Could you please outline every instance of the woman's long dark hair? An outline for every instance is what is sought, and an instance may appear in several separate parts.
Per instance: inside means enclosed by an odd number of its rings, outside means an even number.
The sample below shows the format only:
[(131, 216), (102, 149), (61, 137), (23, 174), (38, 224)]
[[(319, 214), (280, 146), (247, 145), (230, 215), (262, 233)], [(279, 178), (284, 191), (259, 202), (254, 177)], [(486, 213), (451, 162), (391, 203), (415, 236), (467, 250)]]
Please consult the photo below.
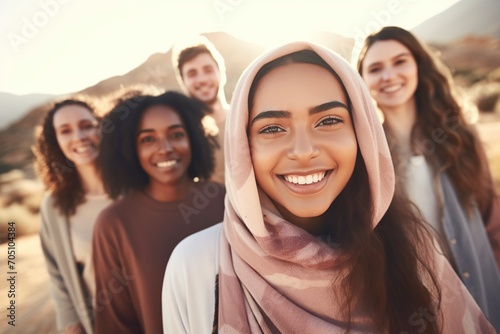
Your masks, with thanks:
[[(362, 75), (363, 62), (366, 54), (372, 45), (378, 41), (394, 40), (405, 46), (412, 54), (417, 64), (418, 70), (418, 86), (415, 93), (417, 112), (417, 119), (412, 131), (412, 146), (423, 148), (423, 152), (426, 157), (436, 168), (436, 173), (447, 172), (455, 187), (462, 206), (470, 210), (475, 199), (481, 209), (485, 207), (495, 193), (480, 140), (474, 130), (466, 123), (460, 106), (452, 92), (451, 77), (448, 69), (411, 33), (399, 27), (385, 27), (366, 38), (358, 60), (358, 72)], [(406, 165), (396, 151), (397, 144), (392, 139), (390, 125), (384, 124), (385, 129), (388, 133), (388, 138), (398, 174), (401, 175), (405, 170), (398, 170)], [(440, 141), (433, 140), (436, 136), (438, 130)]]
[[(377, 226), (373, 229), (374, 212), (372, 195), (369, 189), (369, 179), (364, 160), (359, 150), (353, 174), (345, 188), (332, 204), (328, 211), (335, 213), (331, 226), (331, 233), (349, 256), (350, 269), (348, 274), (338, 282), (332, 282), (342, 286), (345, 292), (343, 300), (344, 319), (349, 332), (353, 324), (351, 311), (361, 304), (366, 308), (377, 332), (400, 333), (439, 333), (437, 321), (429, 321), (422, 332), (422, 327), (415, 328), (412, 317), (419, 316), (419, 310), (426, 309), (437, 320), (441, 302), (439, 285), (433, 270), (433, 246), (431, 237), (421, 218), (417, 216), (409, 201), (397, 190), (388, 209)], [(325, 68), (342, 83), (338, 76), (330, 66), (313, 51), (304, 50), (278, 58), (263, 66), (257, 74), (251, 87), (249, 95), (249, 111), (254, 103), (255, 92), (261, 79), (275, 68), (288, 64), (297, 63), (313, 64)]]
[(35, 170), (47, 189), (51, 192), (54, 199), (55, 205), (63, 215), (70, 216), (74, 214), (78, 205), (84, 202), (84, 193), (78, 173), (73, 163), (65, 157), (57, 141), (56, 133), (53, 123), (55, 113), (60, 109), (66, 106), (74, 105), (84, 107), (97, 119), (99, 119), (93, 106), (88, 102), (78, 99), (68, 99), (54, 104), (48, 112), (41, 125), (37, 127), (35, 132), (36, 142), (33, 151), (35, 158)]

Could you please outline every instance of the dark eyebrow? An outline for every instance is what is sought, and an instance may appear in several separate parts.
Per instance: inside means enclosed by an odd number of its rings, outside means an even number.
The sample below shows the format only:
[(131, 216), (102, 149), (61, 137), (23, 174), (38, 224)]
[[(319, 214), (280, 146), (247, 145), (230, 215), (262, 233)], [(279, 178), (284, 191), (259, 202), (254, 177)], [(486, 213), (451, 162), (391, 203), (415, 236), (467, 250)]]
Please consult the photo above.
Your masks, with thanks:
[[(93, 124), (97, 122), (97, 120), (87, 119), (82, 119), (78, 121), (77, 125), (86, 124), (84, 123), (89, 123)], [(71, 124), (69, 123), (63, 123), (59, 125), (55, 128), (61, 128), (71, 126)]]
[(251, 125), (256, 121), (260, 119), (267, 118), (289, 118), (291, 117), (291, 113), (287, 111), (274, 110), (270, 110), (268, 111), (264, 111), (255, 116), (251, 122), (250, 126)]
[[(174, 124), (167, 129), (169, 130), (173, 129), (182, 128), (183, 130), (184, 126), (181, 124)], [(137, 132), (137, 135), (140, 135), (142, 133), (154, 132), (154, 130), (152, 129), (142, 129)]]
[[(401, 57), (410, 56), (411, 56), (411, 53), (405, 51), (405, 52), (400, 53), (390, 59), (393, 60)], [(368, 69), (374, 66), (381, 64), (381, 62), (375, 62), (371, 64), (368, 67)]]
[(403, 52), (393, 57), (393, 59), (394, 59), (404, 56), (409, 56), (412, 54), (409, 52), (405, 52), (407, 51)]
[(339, 101), (330, 101), (332, 102), (327, 102), (309, 109), (309, 115), (313, 115), (314, 114), (332, 109), (338, 108), (342, 108), (348, 110), (350, 109), (343, 103)]

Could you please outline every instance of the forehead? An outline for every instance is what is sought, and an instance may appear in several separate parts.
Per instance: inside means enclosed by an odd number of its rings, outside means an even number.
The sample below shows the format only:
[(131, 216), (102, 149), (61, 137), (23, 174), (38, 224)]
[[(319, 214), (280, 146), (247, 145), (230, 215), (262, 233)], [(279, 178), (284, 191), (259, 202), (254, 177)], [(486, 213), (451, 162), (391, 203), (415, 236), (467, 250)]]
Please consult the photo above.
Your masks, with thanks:
[(217, 64), (213, 58), (209, 53), (205, 52), (203, 53), (197, 55), (197, 56), (190, 60), (185, 62), (182, 68), (182, 71), (185, 72), (191, 69), (202, 68), (208, 66), (212, 67), (217, 68)]
[(182, 126), (182, 121), (176, 110), (168, 106), (160, 105), (152, 106), (147, 108), (143, 113), (139, 124), (139, 128), (155, 128), (161, 126), (168, 126), (181, 124)]
[(265, 108), (293, 109), (294, 106), (309, 107), (336, 100), (341, 102), (346, 103), (346, 98), (341, 84), (333, 74), (326, 69), (317, 65), (310, 64), (297, 63), (282, 66), (273, 70), (263, 77), (259, 83), (256, 92), (254, 100), (254, 109)]
[(56, 111), (54, 115), (53, 122), (54, 128), (65, 124), (77, 123), (82, 120), (86, 120), (95, 121), (96, 119), (92, 114), (90, 110), (85, 107), (77, 105), (68, 105), (62, 107)]
[(367, 51), (365, 56), (364, 63), (367, 65), (371, 63), (386, 59), (390, 59), (401, 54), (407, 53), (411, 55), (411, 53), (409, 49), (401, 43), (395, 40), (376, 41)]

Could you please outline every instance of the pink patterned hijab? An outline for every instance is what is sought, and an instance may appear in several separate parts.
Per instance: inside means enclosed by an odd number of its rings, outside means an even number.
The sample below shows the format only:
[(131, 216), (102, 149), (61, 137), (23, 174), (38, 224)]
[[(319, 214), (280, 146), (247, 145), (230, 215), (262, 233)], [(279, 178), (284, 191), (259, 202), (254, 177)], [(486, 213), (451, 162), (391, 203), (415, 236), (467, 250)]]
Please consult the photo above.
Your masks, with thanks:
[[(374, 228), (388, 209), (393, 197), (395, 179), (392, 161), (383, 130), (368, 91), (358, 73), (342, 58), (328, 49), (305, 42), (296, 42), (266, 53), (251, 64), (242, 75), (236, 87), (226, 123), (225, 151), (227, 195), (220, 254), (218, 328), (219, 333), (344, 333), (345, 326), (338, 315), (342, 313), (333, 281), (345, 274), (344, 255), (341, 249), (330, 246), (298, 227), (284, 220), (267, 195), (258, 188), (253, 169), (247, 135), (249, 113), (248, 106), (249, 89), (256, 74), (263, 65), (277, 58), (300, 50), (311, 49), (330, 65), (340, 78), (352, 103), (352, 114), (359, 148), (366, 164), (373, 201), (374, 211)], [(442, 262), (443, 257), (438, 256), (437, 270), (441, 272), (436, 276), (445, 278), (451, 290), (449, 301), (443, 298), (444, 325), (445, 333), (464, 333), (487, 332), (491, 328), (480, 312), (477, 306), (447, 263)], [(351, 316), (354, 325), (350, 332), (373, 332), (372, 325), (363, 310), (354, 310)]]

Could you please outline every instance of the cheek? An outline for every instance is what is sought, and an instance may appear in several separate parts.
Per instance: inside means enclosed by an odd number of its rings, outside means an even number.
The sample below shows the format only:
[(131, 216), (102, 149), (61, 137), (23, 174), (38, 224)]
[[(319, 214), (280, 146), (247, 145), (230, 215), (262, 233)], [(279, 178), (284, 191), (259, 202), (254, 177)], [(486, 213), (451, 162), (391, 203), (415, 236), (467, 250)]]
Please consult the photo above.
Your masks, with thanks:
[(217, 73), (213, 73), (211, 76), (211, 77), (213, 81), (218, 81), (216, 82), (220, 81), (220, 77)]
[(60, 135), (56, 135), (56, 140), (59, 146), (63, 152), (67, 150), (67, 143), (69, 142), (69, 138), (68, 136)]
[(357, 142), (354, 132), (353, 131), (350, 133), (341, 135), (334, 138), (330, 139), (328, 147), (329, 147), (331, 151), (336, 157), (336, 161), (340, 164), (344, 164), (348, 166), (354, 166), (358, 149)]
[(370, 75), (368, 79), (367, 80), (367, 85), (368, 87), (373, 89), (376, 88), (380, 81), (378, 76), (374, 75)]
[(176, 150), (184, 155), (189, 157), (190, 160), (191, 158), (191, 149), (189, 140), (185, 140), (176, 144), (175, 148)]
[(136, 145), (136, 148), (137, 156), (142, 166), (144, 162), (150, 154), (149, 155), (148, 149), (144, 147), (140, 147), (139, 145)]
[(101, 142), (102, 136), (101, 132), (97, 129), (93, 129), (95, 130), (91, 130), (91, 132), (89, 134), (89, 139), (96, 144), (99, 144)]
[(256, 176), (257, 180), (259, 180), (263, 177), (269, 174), (274, 164), (274, 161), (278, 155), (276, 150), (275, 145), (261, 143), (255, 140), (250, 142), (250, 149), (252, 162)]
[(193, 78), (186, 78), (184, 82), (185, 82), (186, 87), (192, 87), (195, 81), (195, 79)]

